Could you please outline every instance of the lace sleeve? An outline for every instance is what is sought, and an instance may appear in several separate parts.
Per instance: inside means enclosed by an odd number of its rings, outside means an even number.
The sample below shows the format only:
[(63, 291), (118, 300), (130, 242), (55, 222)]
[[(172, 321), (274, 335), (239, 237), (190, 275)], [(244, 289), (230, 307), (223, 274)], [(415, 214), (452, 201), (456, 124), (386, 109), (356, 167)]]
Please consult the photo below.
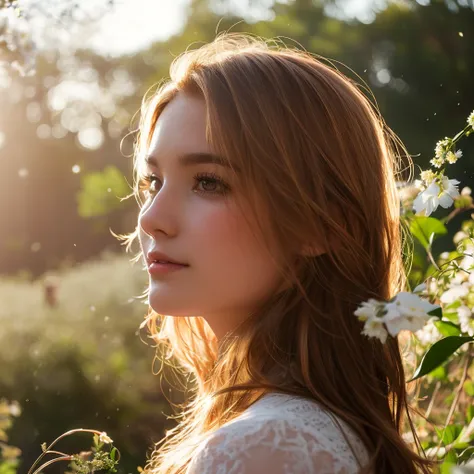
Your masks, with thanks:
[(357, 472), (357, 466), (348, 464), (347, 459), (338, 456), (337, 446), (339, 442), (330, 436), (325, 438), (321, 433), (310, 433), (297, 427), (287, 420), (265, 420), (257, 424), (254, 420), (241, 420), (217, 430), (197, 453), (185, 474), (260, 474), (264, 473), (281, 474), (352, 474)]

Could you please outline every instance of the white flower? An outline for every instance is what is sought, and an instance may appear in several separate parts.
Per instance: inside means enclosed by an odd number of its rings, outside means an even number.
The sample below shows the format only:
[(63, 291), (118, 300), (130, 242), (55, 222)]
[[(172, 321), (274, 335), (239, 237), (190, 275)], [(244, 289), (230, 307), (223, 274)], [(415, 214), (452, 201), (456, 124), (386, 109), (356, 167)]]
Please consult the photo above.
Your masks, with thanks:
[(374, 299), (370, 299), (367, 301), (362, 303), (362, 304), (354, 313), (360, 321), (365, 321), (376, 318), (378, 310), (380, 309), (382, 304), (378, 301)]
[(453, 204), (454, 198), (459, 197), (459, 192), (456, 185), (461, 183), (455, 179), (450, 179), (444, 175), (442, 178), (442, 183), (443, 190), (439, 196), (439, 204), (445, 209), (449, 207)]
[(14, 401), (9, 406), (10, 415), (18, 417), (21, 413), (21, 408), (18, 402)]
[(436, 157), (432, 159), (431, 158), (430, 162), (433, 166), (437, 168), (441, 168), (443, 166), (444, 162), (444, 158), (438, 157)]
[(453, 237), (453, 241), (456, 245), (461, 241), (469, 237), (464, 231), (458, 231)]
[(113, 440), (105, 433), (107, 432), (102, 432), (99, 437), (99, 441), (102, 443), (109, 444), (113, 442)]
[(371, 318), (366, 321), (363, 329), (362, 334), (366, 335), (369, 337), (375, 337), (379, 339), (383, 344), (386, 341), (388, 334), (384, 326), (383, 322), (381, 318)]
[(436, 181), (433, 181), (424, 191), (419, 194), (413, 202), (413, 208), (417, 214), (428, 216), (437, 209), (438, 205), (441, 205), (444, 209), (449, 207), (454, 203), (454, 198), (459, 197), (459, 192), (456, 186), (460, 182), (455, 179), (450, 179), (444, 175), (441, 180), (442, 191)]
[(421, 172), (420, 176), (422, 181), (428, 185), (434, 180), (436, 176), (434, 172), (433, 171), (428, 169)]
[(450, 143), (450, 141), (448, 137), (447, 137), (443, 140), (441, 140), (437, 142), (435, 149), (435, 156), (438, 158), (444, 159), (449, 147)]
[(427, 285), (426, 283), (422, 283), (416, 287), (415, 288), (412, 292), (415, 294), (422, 293), (426, 291), (427, 289)]
[(474, 474), (474, 459), (464, 464), (452, 466), (450, 470), (450, 474)]
[(423, 328), (415, 332), (416, 337), (420, 340), (421, 343), (425, 345), (432, 344), (441, 338), (441, 334), (437, 328), (434, 324), (433, 321), (438, 319), (435, 317), (431, 318)]
[(423, 214), (428, 216), (438, 207), (439, 203), (438, 194), (439, 196), (440, 189), (436, 182), (434, 182), (429, 185), (427, 189), (422, 192), (417, 196), (413, 202), (413, 208), (417, 214)]
[(469, 274), (462, 270), (457, 270), (455, 274), (451, 279), (451, 283), (456, 284), (454, 285), (459, 285), (467, 281), (468, 281), (469, 275)]
[(463, 259), (459, 262), (459, 266), (463, 269), (467, 271), (471, 271), (474, 270), (474, 256), (472, 255), (466, 254)]
[(467, 122), (474, 130), (474, 110), (469, 116), (467, 120)]
[(438, 307), (412, 293), (402, 292), (397, 295), (393, 301), (385, 305), (387, 312), (383, 318), (388, 331), (392, 336), (396, 336), (402, 330), (407, 330), (415, 332), (423, 328), (432, 317), (428, 312)]
[(456, 285), (452, 287), (443, 293), (440, 297), (441, 302), (446, 304), (450, 304), (466, 296), (469, 292), (469, 288), (464, 284)]
[(471, 189), (471, 188), (466, 186), (462, 189), (461, 194), (463, 196), (471, 195), (472, 190)]
[(428, 281), (428, 293), (432, 294), (436, 294), (438, 290), (438, 281), (434, 278), (430, 278)]
[(414, 182), (414, 186), (420, 190), (420, 191), (424, 191), (426, 188), (423, 180), (415, 180)]
[(448, 163), (453, 164), (457, 162), (460, 157), (462, 157), (462, 152), (463, 151), (459, 150), (454, 153), (451, 151), (447, 152), (446, 157), (446, 161), (447, 159)]
[(462, 331), (469, 334), (469, 336), (474, 336), (474, 328), (472, 316), (473, 316), (471, 309), (465, 305), (460, 305), (457, 309), (459, 323)]
[(361, 333), (369, 337), (375, 337), (381, 340), (383, 344), (386, 340), (388, 334), (384, 326), (383, 320), (378, 316), (385, 304), (374, 299), (370, 299), (367, 301), (362, 303), (354, 313), (360, 321), (366, 322)]

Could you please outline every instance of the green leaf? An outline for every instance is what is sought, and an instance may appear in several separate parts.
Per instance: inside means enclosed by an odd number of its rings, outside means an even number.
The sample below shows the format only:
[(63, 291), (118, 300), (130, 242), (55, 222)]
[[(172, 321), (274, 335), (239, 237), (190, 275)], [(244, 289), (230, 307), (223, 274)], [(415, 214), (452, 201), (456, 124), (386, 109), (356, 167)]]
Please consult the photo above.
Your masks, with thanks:
[(449, 304), (444, 307), (445, 311), (453, 309), (456, 309), (462, 305), (462, 303), (459, 299), (455, 301), (454, 302)]
[(453, 444), (453, 449), (461, 450), (464, 449), (468, 448), (470, 445), (470, 443), (466, 441), (462, 442), (458, 441)]
[(458, 459), (458, 461), (463, 462), (465, 462), (471, 459), (474, 455), (474, 446), (472, 446), (467, 448), (459, 454)]
[(427, 250), (430, 246), (430, 242), (432, 242), (435, 237), (446, 234), (447, 230), (445, 226), (441, 221), (437, 219), (432, 217), (420, 216), (415, 216), (410, 224), (410, 230), (413, 235), (423, 246)]
[(460, 328), (455, 324), (450, 321), (434, 321), (434, 324), (440, 333), (444, 336), (458, 336), (462, 333), (461, 332)]
[(474, 383), (471, 381), (469, 380), (464, 383), (463, 387), (465, 391), (469, 396), (474, 397)]
[(462, 430), (462, 425), (457, 424), (455, 425), (448, 425), (443, 433), (443, 429), (435, 428), (437, 435), (444, 445), (447, 445), (452, 443), (457, 439), (460, 434)]
[(463, 345), (463, 344), (474, 341), (474, 337), (448, 336), (433, 344), (424, 355), (420, 364), (416, 370), (412, 378), (408, 382), (413, 381), (429, 373), (443, 363)]
[(426, 313), (429, 315), (435, 316), (439, 318), (440, 319), (442, 318), (443, 314), (442, 308), (439, 306)]
[(448, 320), (454, 323), (454, 324), (458, 323), (459, 317), (457, 312), (446, 312), (446, 310), (443, 314), (445, 320)]
[(110, 458), (115, 461), (115, 458), (117, 449), (115, 447), (111, 450), (110, 454)]
[(466, 416), (466, 423), (469, 424), (474, 417), (474, 405), (469, 405), (467, 409)]
[(446, 377), (446, 370), (443, 366), (439, 366), (430, 373), (430, 376), (435, 378), (439, 380), (445, 379)]

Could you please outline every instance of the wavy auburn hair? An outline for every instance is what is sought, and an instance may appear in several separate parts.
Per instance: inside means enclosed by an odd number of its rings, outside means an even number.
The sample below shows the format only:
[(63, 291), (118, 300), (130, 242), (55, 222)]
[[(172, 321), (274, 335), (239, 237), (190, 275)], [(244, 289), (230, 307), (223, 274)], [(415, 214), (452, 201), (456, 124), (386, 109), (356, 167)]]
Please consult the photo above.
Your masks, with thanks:
[[(411, 419), (399, 341), (389, 335), (385, 344), (361, 334), (363, 325), (353, 314), (360, 303), (371, 298), (387, 300), (407, 287), (404, 263), (404, 229), (400, 220), (400, 200), (396, 185), (397, 176), (402, 173), (401, 154), (407, 157), (410, 172), (414, 165), (398, 137), (387, 127), (378, 110), (354, 82), (316, 55), (246, 34), (225, 33), (196, 50), (188, 50), (173, 60), (169, 80), (161, 84), (151, 97), (144, 100), (135, 149), (135, 195), (142, 206), (141, 181), (144, 156), (160, 113), (179, 92), (204, 99), (207, 112), (206, 136), (211, 147), (234, 169), (239, 168), (239, 196), (248, 203), (262, 202), (265, 216), (255, 220), (262, 223), (255, 235), (272, 234), (282, 252), (281, 276), (287, 284), (284, 290), (273, 295), (239, 326), (219, 342), (203, 317), (173, 317), (156, 314), (151, 309), (145, 321), (163, 359), (174, 357), (195, 383), (190, 398), (182, 407), (179, 423), (157, 444), (144, 470), (148, 473), (184, 473), (199, 443), (212, 432), (241, 413), (266, 392), (282, 392), (312, 399), (349, 424), (367, 447), (372, 460), (359, 471), (392, 474), (430, 473), (435, 462), (425, 457)], [(401, 437), (406, 423), (415, 440), (412, 447)], [(295, 252), (298, 247), (323, 250), (302, 252), (295, 262)], [(138, 234), (138, 228), (125, 238), (129, 247)]]

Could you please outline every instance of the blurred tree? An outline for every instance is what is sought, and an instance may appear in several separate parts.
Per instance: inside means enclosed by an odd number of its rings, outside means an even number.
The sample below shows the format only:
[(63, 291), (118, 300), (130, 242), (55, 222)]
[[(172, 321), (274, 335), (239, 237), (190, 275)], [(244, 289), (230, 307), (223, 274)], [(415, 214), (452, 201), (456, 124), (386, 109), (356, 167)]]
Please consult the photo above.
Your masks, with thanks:
[(72, 24), (83, 23), (88, 24), (99, 21), (105, 12), (113, 8), (115, 0), (103, 0), (96, 2), (91, 10), (75, 0), (50, 0), (47, 4), (40, 0), (31, 0), (26, 7), (18, 0), (0, 0), (0, 66), (9, 67), (23, 75), (32, 75), (35, 71), (36, 54), (38, 49), (33, 36), (34, 24), (38, 24), (38, 20), (46, 20), (48, 29), (52, 26), (63, 29), (68, 29)]
[(87, 173), (81, 177), (81, 188), (77, 196), (79, 215), (84, 218), (101, 216), (105, 216), (116, 209), (120, 209), (125, 206), (120, 199), (125, 197), (130, 194), (130, 187), (125, 178), (122, 172), (115, 167), (109, 165), (102, 171)]
[[(56, 266), (64, 259), (79, 261), (93, 256), (105, 248), (121, 248), (110, 235), (109, 228), (120, 234), (133, 227), (133, 199), (123, 204), (123, 210), (131, 215), (125, 219), (118, 208), (105, 218), (100, 216), (82, 219), (74, 197), (80, 190), (81, 172), (101, 172), (109, 165), (114, 166), (131, 181), (131, 154), (134, 136), (130, 134), (120, 143), (128, 128), (137, 129), (138, 112), (143, 94), (150, 93), (167, 76), (170, 62), (187, 48), (196, 48), (212, 39), (221, 31), (246, 31), (270, 38), (279, 38), (290, 46), (302, 47), (321, 56), (354, 80), (370, 87), (386, 121), (400, 136), (419, 165), (427, 166), (437, 140), (457, 129), (473, 107), (474, 100), (470, 77), (474, 75), (474, 10), (468, 3), (446, 4), (438, 0), (425, 5), (409, 0), (403, 3), (389, 4), (384, 10), (375, 12), (373, 21), (367, 23), (328, 15), (328, 6), (335, 3), (298, 0), (272, 3), (266, 0), (252, 0), (252, 5), (260, 4), (274, 13), (268, 19), (247, 23), (230, 8), (231, 2), (211, 0), (191, 0), (183, 30), (165, 41), (155, 43), (140, 53), (113, 59), (102, 57), (89, 51), (79, 51), (67, 56), (54, 49), (38, 52), (36, 76), (11, 79), (0, 77), (0, 99), (4, 113), (0, 117), (0, 202), (8, 202), (14, 192), (14, 213), (10, 206), (0, 206), (0, 221), (10, 223), (0, 229), (0, 274), (29, 268), (36, 275)], [(472, 144), (468, 143), (462, 160), (449, 168), (466, 186), (473, 182)], [(81, 202), (87, 202), (85, 195), (81, 193)], [(80, 164), (80, 173), (72, 170)]]

